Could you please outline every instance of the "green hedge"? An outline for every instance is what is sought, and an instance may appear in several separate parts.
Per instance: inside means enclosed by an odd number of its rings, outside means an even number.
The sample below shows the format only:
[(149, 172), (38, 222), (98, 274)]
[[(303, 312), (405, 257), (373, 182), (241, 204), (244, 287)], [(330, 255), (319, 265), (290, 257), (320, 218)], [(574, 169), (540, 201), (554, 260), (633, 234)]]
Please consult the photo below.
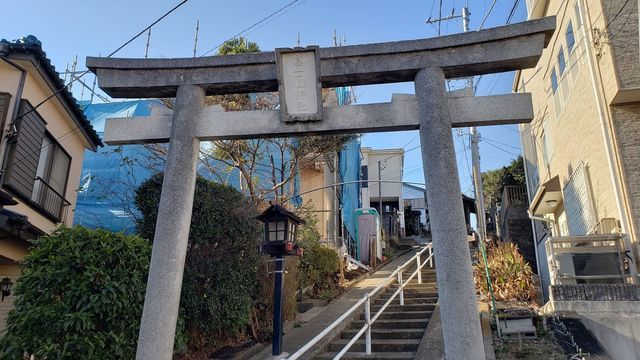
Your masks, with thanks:
[[(255, 218), (257, 214), (254, 206), (240, 192), (229, 186), (213, 182), (199, 176), (196, 181), (193, 210), (182, 290), (181, 305), (185, 319), (190, 350), (214, 346), (219, 334), (231, 335), (245, 328), (250, 323), (252, 306), (259, 296), (260, 288), (256, 280), (258, 267), (260, 263), (259, 245), (262, 237), (262, 228)], [(146, 181), (137, 189), (135, 202), (142, 215), (137, 225), (138, 232), (142, 237), (153, 239), (162, 182), (162, 174), (158, 174)]]
[(12, 290), (16, 296), (15, 307), (9, 314), (6, 334), (0, 341), (0, 359), (22, 359), (24, 354), (34, 354), (37, 359), (134, 359), (151, 250), (148, 242), (138, 237), (101, 230), (91, 230), (80, 227), (69, 228), (61, 227), (52, 234), (39, 239), (22, 264), (23, 272)]

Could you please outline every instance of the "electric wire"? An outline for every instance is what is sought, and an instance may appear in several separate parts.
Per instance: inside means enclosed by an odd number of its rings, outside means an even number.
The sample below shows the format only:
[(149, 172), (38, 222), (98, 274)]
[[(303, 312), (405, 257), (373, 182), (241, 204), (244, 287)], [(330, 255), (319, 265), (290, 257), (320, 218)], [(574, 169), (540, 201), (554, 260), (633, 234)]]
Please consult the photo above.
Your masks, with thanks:
[(215, 47), (211, 49), (200, 55), (200, 57), (207, 55), (216, 50), (222, 46), (228, 41), (236, 38), (244, 34), (268, 20), (273, 17), (282, 12), (288, 8), (301, 1), (303, 2), (307, 0), (293, 0), (280, 8), (261, 19), (238, 33), (230, 38), (221, 43)]
[[(164, 14), (163, 15), (130, 39), (106, 56), (108, 59), (114, 55), (152, 27), (187, 2), (189, 0), (182, 0), (182, 1)], [(25, 116), (33, 112), (49, 100), (56, 96), (70, 85), (81, 78), (85, 75), (91, 71), (87, 69), (78, 76), (73, 78), (70, 82), (54, 92), (49, 96), (36, 105), (26, 112), (18, 116), (14, 121), (17, 121), (21, 119)]]
[[(189, 0), (183, 0), (161, 16), (133, 37), (128, 40), (123, 44), (109, 54), (107, 58), (111, 57), (121, 50), (153, 26), (158, 23), (176, 10)], [(35, 111), (39, 107), (51, 99), (56, 96), (74, 82), (78, 81), (91, 70), (87, 70), (71, 80), (70, 82), (54, 92), (34, 107), (16, 117), (13, 122), (13, 126), (17, 125), (16, 123), (25, 116)], [(21, 159), (17, 159), (12, 164), (7, 164), (5, 168), (0, 171), (5, 172), (13, 166), (18, 165), (27, 160), (29, 156), (39, 153), (48, 146), (52, 145), (56, 142), (59, 142), (72, 133), (81, 128), (78, 124), (74, 128), (55, 139), (57, 141), (46, 144), (42, 147), (26, 155)]]

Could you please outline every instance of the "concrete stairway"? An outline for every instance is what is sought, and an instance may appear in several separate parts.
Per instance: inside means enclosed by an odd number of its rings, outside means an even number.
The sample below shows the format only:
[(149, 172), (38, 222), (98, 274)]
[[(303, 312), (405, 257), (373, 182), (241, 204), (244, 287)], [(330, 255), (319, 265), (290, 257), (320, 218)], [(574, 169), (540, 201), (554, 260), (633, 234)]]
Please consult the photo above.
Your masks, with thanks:
[[(372, 325), (372, 354), (367, 355), (365, 351), (365, 339), (364, 335), (356, 341), (342, 359), (413, 359), (423, 336), (437, 300), (437, 292), (435, 276), (435, 270), (425, 267), (422, 271), (422, 284), (417, 283), (417, 276), (406, 285), (404, 291), (404, 306), (399, 305), (399, 294)], [(356, 334), (365, 325), (363, 312), (328, 344), (323, 351), (316, 355), (315, 359), (332, 359)], [(371, 304), (371, 317), (375, 315), (398, 288), (398, 284), (394, 283), (384, 290), (380, 294)], [(415, 266), (407, 268), (404, 273), (405, 278), (415, 271)]]

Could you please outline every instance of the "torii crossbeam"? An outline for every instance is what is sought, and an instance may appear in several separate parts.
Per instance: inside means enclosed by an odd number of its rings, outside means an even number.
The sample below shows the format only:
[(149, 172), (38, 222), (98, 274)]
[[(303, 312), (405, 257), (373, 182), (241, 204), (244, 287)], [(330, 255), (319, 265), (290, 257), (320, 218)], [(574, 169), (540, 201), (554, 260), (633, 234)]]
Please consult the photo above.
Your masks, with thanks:
[(284, 122), (277, 111), (224, 112), (204, 105), (205, 95), (277, 91), (279, 86), (275, 52), (178, 59), (137, 59), (87, 58), (87, 66), (97, 75), (100, 88), (114, 98), (176, 97), (175, 111), (152, 114), (149, 118), (115, 119), (107, 121), (105, 139), (108, 144), (170, 142), (169, 150), (154, 238), (153, 249), (136, 359), (171, 359), (193, 201), (199, 145), (200, 140), (256, 138), (262, 137), (419, 129), (430, 214), (446, 357), (450, 359), (485, 359), (462, 204), (451, 199), (459, 199), (460, 190), (451, 127), (522, 123), (533, 119), (530, 94), (519, 94), (485, 97), (450, 97), (445, 91), (445, 79), (531, 68), (535, 66), (555, 29), (555, 18), (550, 17), (502, 27), (429, 39), (337, 47), (319, 49), (319, 81), (323, 87), (329, 87), (414, 81), (416, 95), (397, 96), (389, 103), (323, 108), (322, 121)]

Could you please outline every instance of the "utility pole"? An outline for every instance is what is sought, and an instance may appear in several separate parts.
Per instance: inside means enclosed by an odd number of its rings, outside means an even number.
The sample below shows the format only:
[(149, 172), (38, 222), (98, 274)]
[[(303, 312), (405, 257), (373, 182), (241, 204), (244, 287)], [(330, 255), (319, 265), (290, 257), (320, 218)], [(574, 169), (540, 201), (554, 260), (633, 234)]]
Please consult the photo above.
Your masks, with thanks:
[[(479, 142), (479, 134), (477, 131), (476, 127), (469, 127), (471, 137), (470, 144), (472, 156), (472, 166), (474, 190), (476, 201), (478, 234), (482, 243), (486, 240), (486, 222), (484, 208), (484, 201), (482, 187), (482, 183), (480, 167)], [(431, 24), (436, 23), (440, 24), (441, 22), (459, 18), (462, 18), (463, 28), (464, 33), (470, 31), (469, 23), (470, 17), (470, 12), (468, 8), (468, 0), (462, 10), (462, 15), (457, 15), (453, 14), (443, 18), (433, 19), (429, 18), (426, 23)], [(467, 86), (473, 89), (473, 77), (469, 77), (467, 80)]]
[(383, 210), (382, 203), (382, 183), (381, 174), (382, 168), (381, 163), (383, 162), (379, 160), (377, 163), (378, 163), (378, 175), (379, 199), (378, 205), (379, 205), (380, 226), (384, 229), (383, 219), (383, 215), (382, 208)]

